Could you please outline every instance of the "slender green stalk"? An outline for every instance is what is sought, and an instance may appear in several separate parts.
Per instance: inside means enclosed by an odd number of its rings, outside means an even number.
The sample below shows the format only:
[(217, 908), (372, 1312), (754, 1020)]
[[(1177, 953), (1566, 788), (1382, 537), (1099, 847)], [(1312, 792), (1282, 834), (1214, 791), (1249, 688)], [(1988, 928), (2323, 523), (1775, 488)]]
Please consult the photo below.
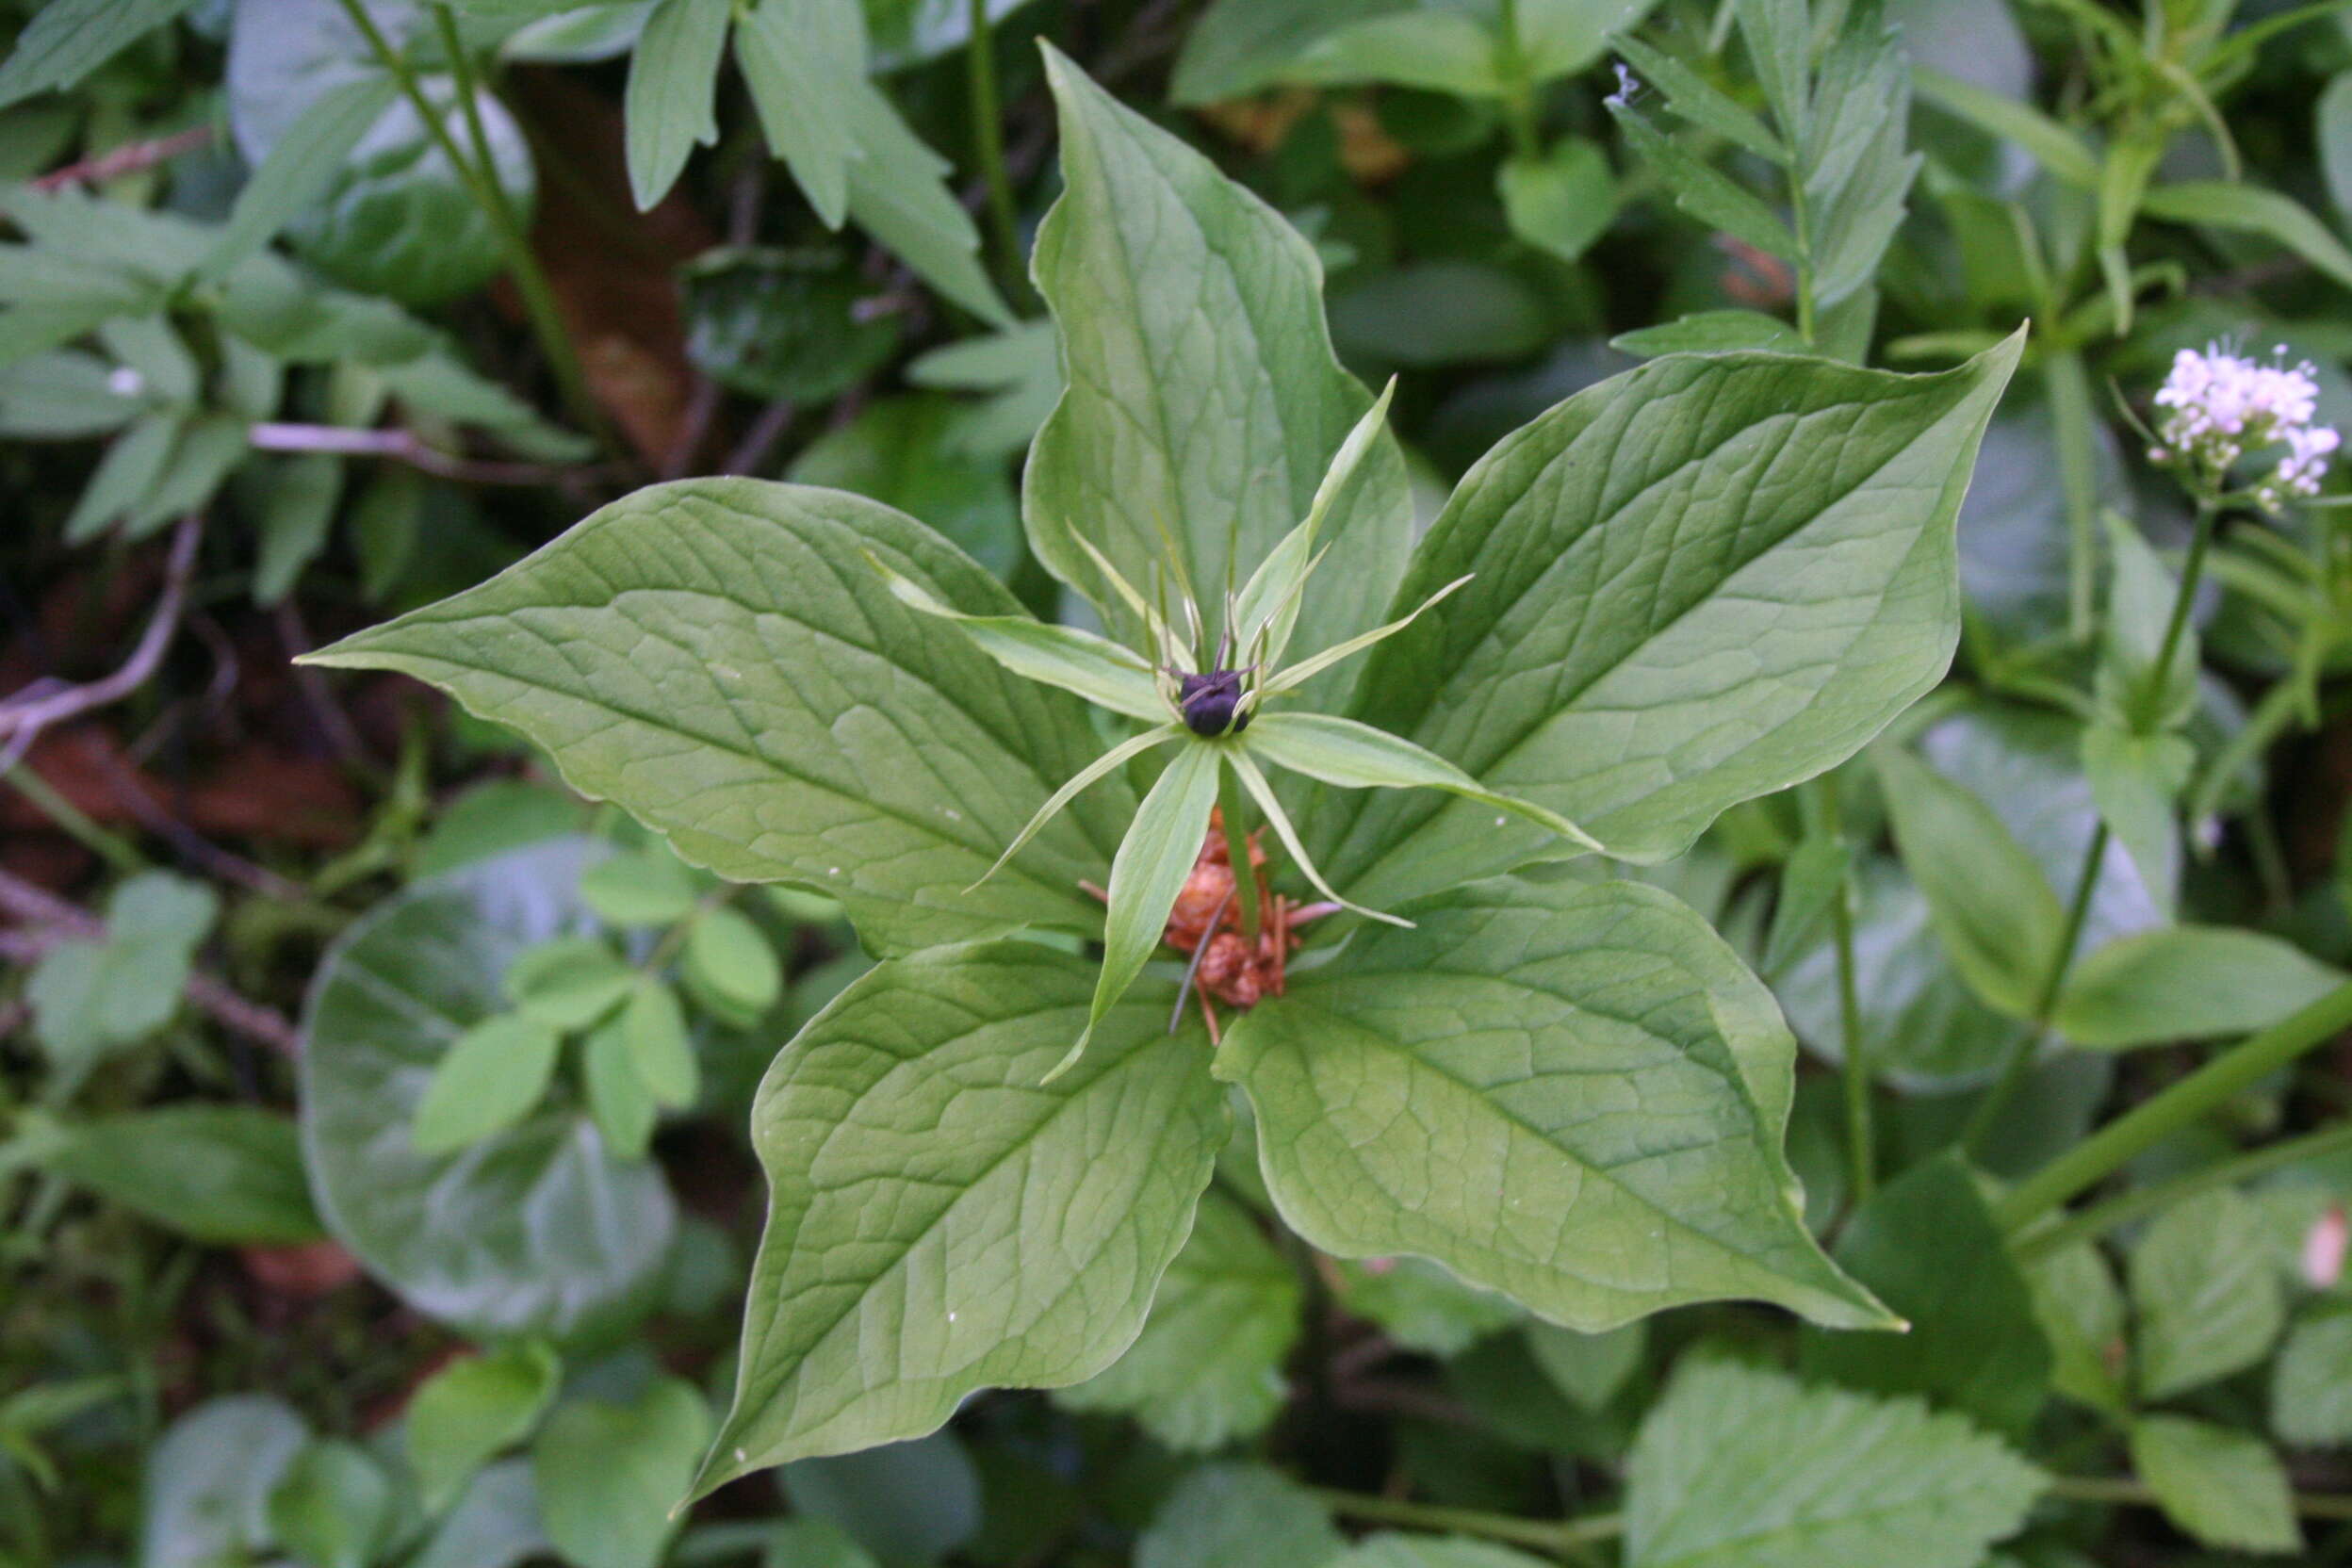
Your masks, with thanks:
[(28, 765), (20, 763), (0, 771), (0, 780), (11, 786), (57, 827), (118, 871), (128, 874), (145, 869), (147, 860), (130, 841), (102, 826), (54, 788)]
[(394, 48), (360, 0), (341, 0), (341, 6), (378, 60), (393, 77), (432, 139), (495, 229), (531, 330), (548, 362), (568, 415), (585, 432), (600, 438), (604, 428), (546, 275), (529, 247), (527, 236), (498, 179), (474, 94), (469, 66), (452, 16), (445, 4), (433, 7), (480, 164), (468, 158), (449, 134), (442, 113), (432, 104), (403, 50)]
[(1502, 105), (1514, 155), (1531, 160), (1541, 155), (1541, 137), (1533, 87), (1519, 24), (1517, 0), (1501, 0), (1495, 62), (1503, 89)]
[(1255, 944), (1260, 928), (1261, 913), (1257, 884), (1249, 851), (1249, 805), (1240, 780), (1232, 766), (1220, 766), (1218, 785), (1219, 809), (1245, 941)]
[(2170, 669), (2188, 624), (2197, 589), (2201, 580), (2216, 529), (2219, 508), (2208, 499), (2198, 502), (2190, 547), (2185, 557), (2180, 580), (2153, 666), (2137, 696), (2134, 727), (2144, 732), (2160, 722)]
[(1619, 1513), (1597, 1514), (1563, 1521), (1532, 1520), (1475, 1510), (1430, 1505), (1318, 1487), (1312, 1494), (1333, 1511), (1347, 1517), (1428, 1529), (1461, 1532), (1557, 1553), (1571, 1551), (1587, 1544), (1615, 1538), (1623, 1533), (1625, 1522)]
[[(1842, 1071), (1851, 1186), (1854, 1203), (1868, 1200), (1874, 1186), (1876, 1166), (1870, 1092), (1870, 1045), (1865, 1034), (1858, 995), (1850, 878), (1840, 884), (1832, 901), (1831, 913), (1836, 956), (1840, 1020)], [(1818, 790), (1819, 830), (1834, 842), (1843, 840), (1841, 798), (1838, 776), (1833, 771), (1821, 778)]]
[(1994, 1206), (1997, 1220), (2013, 1233), (2081, 1193), (2160, 1142), (2198, 1120), (2255, 1083), (2352, 1025), (2352, 984), (2346, 984), (2257, 1034), (2104, 1126), (2017, 1184)]
[[(2050, 1496), (2075, 1501), (2132, 1506), (2160, 1506), (2155, 1492), (2145, 1483), (2128, 1478), (2076, 1477), (2052, 1477), (2047, 1492)], [(2352, 1495), (2296, 1492), (2289, 1498), (2296, 1513), (2307, 1517), (2328, 1519), (2352, 1519)]]
[(2051, 1031), (2050, 1019), (2070, 968), (2113, 833), (2103, 818), (2097, 823), (2080, 869), (2056, 949), (2050, 956), (2029, 1024), (2013, 1046), (1992, 1087), (1970, 1115), (1959, 1140), (1964, 1152), (1977, 1153), (2002, 1111), (2023, 1083)]
[(2352, 1147), (2352, 1120), (2332, 1127), (2213, 1163), (2173, 1179), (2130, 1191), (2072, 1216), (2062, 1222), (2019, 1237), (2011, 1248), (2019, 1262), (2029, 1262), (2108, 1233), (2133, 1220), (2160, 1212), (2180, 1200), (2213, 1188), (2230, 1186)]
[(1017, 296), (1021, 290), (1024, 270), (1013, 188), (1004, 144), (991, 26), (987, 0), (968, 0), (969, 34), (966, 50), (973, 140), (986, 187), (989, 218), (1002, 280)]

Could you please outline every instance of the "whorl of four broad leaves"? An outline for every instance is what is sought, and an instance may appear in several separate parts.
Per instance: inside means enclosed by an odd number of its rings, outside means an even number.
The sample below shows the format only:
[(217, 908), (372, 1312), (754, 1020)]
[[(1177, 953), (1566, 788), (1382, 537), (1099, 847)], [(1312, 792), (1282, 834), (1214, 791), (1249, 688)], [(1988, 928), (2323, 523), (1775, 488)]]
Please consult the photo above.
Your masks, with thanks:
[[(921, 525), (868, 500), (799, 486), (712, 480), (657, 487), (612, 505), (491, 582), (329, 649), (322, 662), (408, 670), (533, 737), (582, 792), (622, 804), (694, 860), (740, 880), (789, 880), (837, 893), (885, 962), (777, 1056), (753, 1127), (776, 1201), (751, 1285), (737, 1403), (698, 1486), (775, 1462), (918, 1435), (977, 1387), (1067, 1384), (1099, 1371), (1133, 1341), (1227, 1131), (1204, 1038), (1166, 1029), (1174, 985), (1147, 975), (1067, 1076), (1040, 1082), (1100, 1000), (1095, 963), (1020, 942), (948, 948), (1034, 925), (1101, 936), (1102, 912), (1079, 883), (1102, 881), (1152, 781), (1143, 762), (1109, 768), (983, 882), (994, 859), (1106, 743), (1081, 698), (1006, 669), (1004, 648), (1058, 658), (998, 582)], [(1328, 513), (1329, 560), (1298, 613), (1300, 647), (1339, 645), (1467, 574), (1470, 583), (1362, 664), (1331, 668), (1249, 734), (1318, 761), (1337, 785), (1412, 758), (1574, 821), (1644, 858), (1674, 853), (1722, 809), (1842, 761), (1942, 674), (1958, 629), (1952, 521), (1983, 426), (2016, 358), (2015, 342), (1944, 376), (1906, 377), (1764, 354), (1667, 358), (1572, 398), (1478, 464), (1417, 551), (1395, 443), (1380, 433)], [(1562, 853), (1561, 841), (1488, 806), (1400, 789), (1334, 795), (1315, 785), (1294, 797), (1302, 842), (1349, 897), (1403, 906), (1416, 931), (1361, 930), (1341, 956), (1244, 1020), (1214, 1064), (1253, 1096), (1268, 1187), (1294, 1228), (1337, 1253), (1418, 1251), (1580, 1328), (1715, 1295), (1765, 1298), (1832, 1324), (1889, 1321), (1812, 1246), (1781, 1152), (1793, 1054), (1769, 998), (1693, 913), (1642, 888), (1458, 884)], [(1273, 212), (1054, 57), (1068, 187), (1040, 237), (1036, 270), (1059, 326), (1070, 388), (1032, 453), (1026, 500), (1032, 545), (1117, 628), (1135, 611), (1111, 576), (1144, 581), (1168, 540), (1206, 591), (1239, 586), (1308, 512), (1335, 453), (1372, 402), (1331, 356), (1313, 253)], [(1151, 671), (1102, 672), (1135, 721)]]

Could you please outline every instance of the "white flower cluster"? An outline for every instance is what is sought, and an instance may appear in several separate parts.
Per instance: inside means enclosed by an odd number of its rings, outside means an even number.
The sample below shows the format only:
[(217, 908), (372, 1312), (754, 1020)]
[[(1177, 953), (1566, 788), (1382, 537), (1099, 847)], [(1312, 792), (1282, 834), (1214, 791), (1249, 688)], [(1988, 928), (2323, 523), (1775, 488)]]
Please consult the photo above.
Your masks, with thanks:
[(2275, 469), (2253, 482), (2256, 502), (2275, 514), (2290, 497), (2315, 497), (2341, 438), (2335, 428), (2314, 423), (2318, 387), (2311, 363), (2288, 367), (2281, 345), (2272, 365), (2238, 355), (2214, 343), (2204, 351), (2181, 349), (2154, 401), (2164, 410), (2149, 459), (2160, 464), (2184, 463), (2216, 487), (2226, 485), (2232, 468), (2248, 454), (2284, 449)]

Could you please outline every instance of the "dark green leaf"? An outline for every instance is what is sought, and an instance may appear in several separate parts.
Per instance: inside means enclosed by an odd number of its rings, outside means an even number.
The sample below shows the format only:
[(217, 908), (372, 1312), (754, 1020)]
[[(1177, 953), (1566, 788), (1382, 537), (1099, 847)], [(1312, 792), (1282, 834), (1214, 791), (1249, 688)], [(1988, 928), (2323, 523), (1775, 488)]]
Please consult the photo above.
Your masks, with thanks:
[(13, 50), (0, 68), (0, 106), (11, 105), (38, 93), (71, 87), (141, 37), (169, 23), (188, 8), (192, 0), (56, 0), (39, 8), (18, 38)]
[(63, 1146), (45, 1164), (55, 1173), (198, 1241), (227, 1245), (280, 1245), (315, 1241), (323, 1234), (306, 1185), (294, 1123), (287, 1118), (253, 1106), (190, 1103), (115, 1115), (72, 1125)]

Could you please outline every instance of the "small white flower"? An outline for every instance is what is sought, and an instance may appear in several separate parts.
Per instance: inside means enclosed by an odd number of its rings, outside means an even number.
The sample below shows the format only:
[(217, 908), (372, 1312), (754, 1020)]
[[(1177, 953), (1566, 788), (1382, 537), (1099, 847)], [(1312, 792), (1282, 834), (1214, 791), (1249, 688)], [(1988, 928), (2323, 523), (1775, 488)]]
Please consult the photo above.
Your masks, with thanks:
[(2291, 497), (2315, 497), (2341, 438), (2335, 428), (2315, 424), (2318, 387), (2312, 364), (2286, 365), (2283, 345), (2269, 365), (2230, 352), (2218, 343), (2202, 351), (2181, 349), (2154, 401), (2163, 410), (2150, 460), (2162, 464), (2181, 463), (2215, 488), (2226, 487), (2231, 471), (2246, 456), (2284, 449), (2273, 470), (2252, 481), (2254, 498), (2263, 509), (2278, 512)]
[(109, 391), (119, 398), (136, 398), (145, 391), (145, 380), (138, 370), (127, 367), (118, 367), (109, 372), (106, 383)]

